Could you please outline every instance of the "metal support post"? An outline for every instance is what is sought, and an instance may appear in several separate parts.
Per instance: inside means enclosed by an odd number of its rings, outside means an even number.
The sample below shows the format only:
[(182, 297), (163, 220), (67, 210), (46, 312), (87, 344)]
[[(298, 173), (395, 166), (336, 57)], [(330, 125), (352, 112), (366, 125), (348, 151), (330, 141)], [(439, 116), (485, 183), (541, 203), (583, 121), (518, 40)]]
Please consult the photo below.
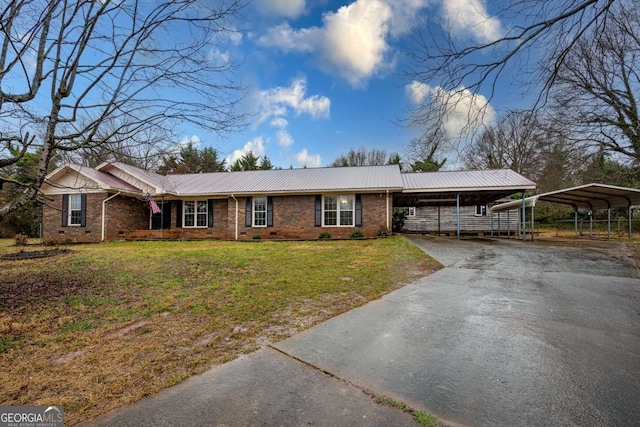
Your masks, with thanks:
[(458, 193), (456, 196), (456, 208), (457, 228), (457, 239), (460, 240), (460, 196)]

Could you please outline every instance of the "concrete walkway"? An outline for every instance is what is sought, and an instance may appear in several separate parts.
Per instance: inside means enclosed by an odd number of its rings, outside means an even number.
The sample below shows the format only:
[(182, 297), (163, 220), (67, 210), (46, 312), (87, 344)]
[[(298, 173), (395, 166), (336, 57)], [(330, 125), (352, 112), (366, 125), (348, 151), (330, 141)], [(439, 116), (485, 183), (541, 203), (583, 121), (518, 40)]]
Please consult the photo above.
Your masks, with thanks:
[(376, 404), (369, 394), (390, 396), (414, 408), (428, 411), (458, 424), (472, 426), (520, 426), (545, 425), (606, 426), (637, 425), (640, 417), (640, 286), (638, 271), (622, 244), (606, 244), (594, 249), (575, 244), (486, 240), (457, 240), (411, 237), (412, 241), (448, 267), (371, 303), (337, 317), (282, 342), (188, 380), (179, 385), (88, 424), (101, 426), (290, 425), (414, 425), (414, 419), (398, 410)]

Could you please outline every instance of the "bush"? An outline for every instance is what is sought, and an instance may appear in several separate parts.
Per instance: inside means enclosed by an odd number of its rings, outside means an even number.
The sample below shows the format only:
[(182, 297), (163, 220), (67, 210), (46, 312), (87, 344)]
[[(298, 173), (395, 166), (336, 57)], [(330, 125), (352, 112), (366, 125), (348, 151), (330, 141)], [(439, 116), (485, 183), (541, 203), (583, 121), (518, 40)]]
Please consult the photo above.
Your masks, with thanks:
[(327, 231), (322, 231), (321, 233), (320, 231), (318, 238), (321, 239), (330, 239), (331, 237), (330, 233)]
[(387, 237), (390, 235), (389, 230), (386, 226), (381, 226), (378, 230), (377, 236), (380, 237)]
[(352, 232), (350, 235), (351, 238), (363, 238), (364, 236), (363, 232), (359, 230)]
[(15, 234), (15, 244), (18, 246), (23, 246), (27, 245), (28, 239), (28, 235), (19, 233), (21, 234)]
[(255, 235), (251, 238), (253, 238), (253, 240), (260, 240), (262, 239), (261, 235)]
[(66, 246), (72, 243), (73, 242), (71, 238), (67, 237), (59, 237), (61, 238), (56, 238), (44, 241), (43, 244), (45, 246), (53, 246), (57, 247), (62, 246)]
[(392, 218), (392, 228), (394, 232), (401, 232), (402, 229), (404, 225), (405, 220), (407, 216), (407, 214), (405, 210), (401, 208), (395, 208), (393, 209)]

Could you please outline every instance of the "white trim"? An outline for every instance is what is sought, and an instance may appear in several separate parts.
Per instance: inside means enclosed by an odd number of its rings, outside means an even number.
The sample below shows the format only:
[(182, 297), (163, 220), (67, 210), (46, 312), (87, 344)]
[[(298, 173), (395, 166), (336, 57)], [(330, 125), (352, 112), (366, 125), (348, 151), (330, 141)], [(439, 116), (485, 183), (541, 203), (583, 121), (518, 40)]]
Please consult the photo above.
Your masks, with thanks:
[[(182, 228), (208, 228), (209, 224), (208, 223), (209, 214), (208, 209), (208, 199), (199, 199), (197, 200), (183, 200), (182, 207)], [(187, 203), (194, 203), (194, 212), (189, 215), (193, 215), (193, 219), (194, 225), (186, 225), (186, 209)], [(198, 225), (198, 216), (205, 214), (205, 225)], [(200, 202), (204, 202), (206, 209), (204, 212), (198, 212), (198, 205)]]
[[(252, 228), (266, 228), (268, 221), (268, 196), (258, 196), (252, 198)], [(256, 224), (256, 200), (264, 198), (264, 211), (260, 211), (264, 213), (264, 224), (259, 224), (261, 225)]]
[[(68, 198), (67, 215), (68, 215), (67, 222), (67, 226), (74, 227), (78, 227), (82, 226), (82, 193), (77, 193), (75, 194), (69, 194)], [(80, 205), (79, 209), (72, 209), (72, 202), (74, 198), (79, 198)], [(73, 216), (73, 212), (80, 212), (79, 223), (73, 223), (72, 220)]]
[[(323, 193), (322, 198), (322, 227), (332, 227), (336, 228), (341, 227), (355, 227), (356, 199), (355, 194), (335, 194), (337, 195), (330, 194), (324, 195)], [(340, 208), (340, 197), (349, 197), (352, 202), (352, 214), (351, 218), (352, 222), (351, 224), (345, 225), (340, 224), (340, 213), (342, 212)], [(336, 211), (330, 210), (329, 212), (336, 212), (336, 225), (330, 225), (326, 224), (326, 219), (325, 215), (327, 211), (325, 209), (325, 197), (332, 197), (336, 198)], [(348, 213), (348, 210), (343, 211)]]

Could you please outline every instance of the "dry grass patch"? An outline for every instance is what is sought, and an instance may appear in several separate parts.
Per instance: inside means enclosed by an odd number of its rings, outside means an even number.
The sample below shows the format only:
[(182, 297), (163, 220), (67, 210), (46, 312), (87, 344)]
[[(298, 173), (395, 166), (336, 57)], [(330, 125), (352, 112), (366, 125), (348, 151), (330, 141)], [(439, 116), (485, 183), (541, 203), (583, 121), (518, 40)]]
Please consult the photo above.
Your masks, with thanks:
[[(438, 264), (401, 237), (377, 240), (304, 242), (137, 242), (74, 246), (72, 252), (50, 258), (0, 262), (0, 400), (6, 404), (63, 405), (69, 425), (88, 419), (177, 383), (214, 365), (232, 360), (240, 354), (252, 352), (266, 343), (277, 341), (380, 296), (439, 268)], [(0, 254), (16, 251), (9, 241), (0, 241)]]

